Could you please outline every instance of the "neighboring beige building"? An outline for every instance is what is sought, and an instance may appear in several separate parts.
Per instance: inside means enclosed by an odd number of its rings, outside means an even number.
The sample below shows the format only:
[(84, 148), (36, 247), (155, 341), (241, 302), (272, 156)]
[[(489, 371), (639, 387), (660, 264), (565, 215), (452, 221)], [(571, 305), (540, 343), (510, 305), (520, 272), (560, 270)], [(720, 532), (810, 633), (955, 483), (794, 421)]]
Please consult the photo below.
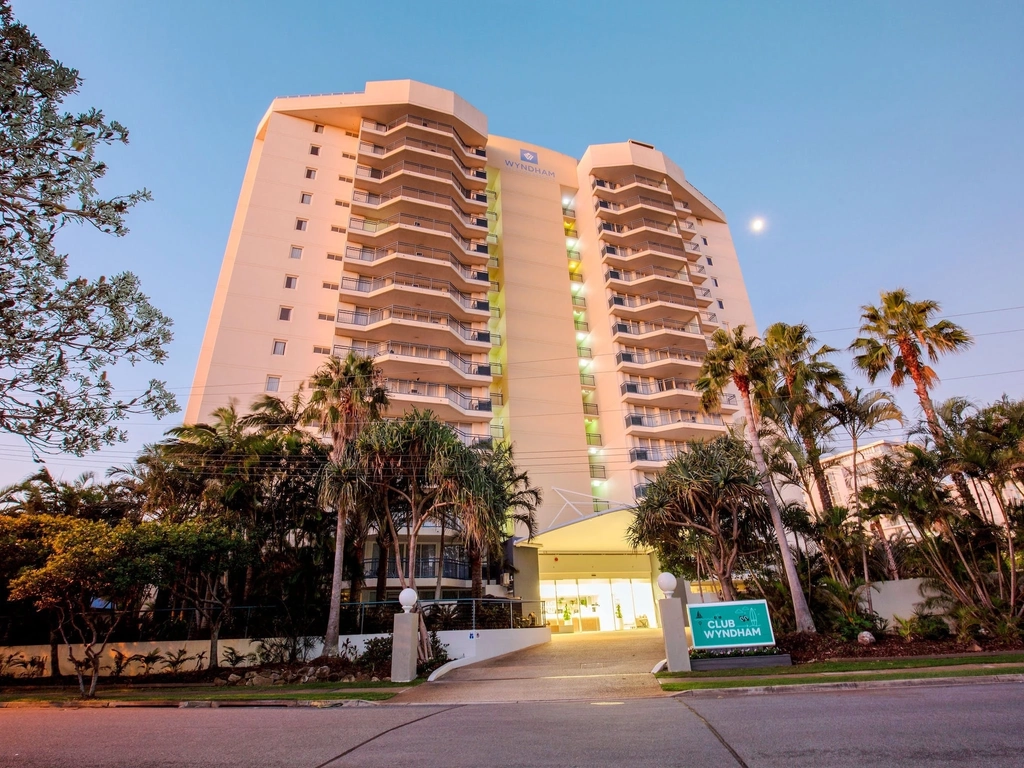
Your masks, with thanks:
[[(726, 219), (721, 210), (689, 183), (678, 165), (652, 146), (635, 141), (590, 146), (580, 160), (530, 143), (489, 134), (486, 116), (448, 90), (406, 80), (367, 83), (365, 92), (275, 99), (256, 131), (185, 419), (199, 422), (234, 396), (244, 405), (263, 391), (289, 395), (330, 355), (356, 350), (374, 356), (388, 378), (394, 413), (428, 407), (457, 429), (466, 441), (509, 440), (532, 481), (545, 491), (538, 538), (516, 548), (514, 594), (533, 600), (543, 593), (549, 616), (573, 605), (566, 629), (606, 629), (654, 622), (653, 562), (624, 543), (629, 507), (652, 477), (686, 441), (722, 434), (737, 406), (730, 395), (718, 414), (702, 415), (694, 385), (710, 335), (716, 328), (755, 322)], [(444, 582), (453, 592), (469, 585), (456, 578)]]

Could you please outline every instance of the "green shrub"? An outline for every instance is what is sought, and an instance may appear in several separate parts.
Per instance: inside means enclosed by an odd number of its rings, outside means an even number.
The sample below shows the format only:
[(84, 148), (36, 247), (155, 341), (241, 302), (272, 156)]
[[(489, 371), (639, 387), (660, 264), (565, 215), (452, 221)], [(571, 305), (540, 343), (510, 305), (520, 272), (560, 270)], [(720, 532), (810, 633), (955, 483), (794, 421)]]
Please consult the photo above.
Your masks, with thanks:
[(392, 636), (370, 638), (365, 643), (363, 652), (355, 662), (367, 674), (381, 677), (390, 675), (392, 652)]

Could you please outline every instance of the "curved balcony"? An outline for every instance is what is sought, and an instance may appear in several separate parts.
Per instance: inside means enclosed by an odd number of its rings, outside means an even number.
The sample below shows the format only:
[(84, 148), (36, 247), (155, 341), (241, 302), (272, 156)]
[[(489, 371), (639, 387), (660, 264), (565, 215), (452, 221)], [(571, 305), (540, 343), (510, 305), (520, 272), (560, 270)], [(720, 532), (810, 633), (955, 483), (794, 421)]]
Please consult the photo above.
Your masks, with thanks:
[(655, 447), (645, 448), (636, 447), (629, 450), (629, 462), (634, 465), (639, 465), (638, 468), (649, 465), (663, 465), (677, 456), (684, 453), (685, 449), (681, 447), (667, 448)]
[(689, 273), (687, 269), (674, 269), (656, 266), (633, 270), (615, 268), (608, 268), (605, 273), (605, 279), (608, 286), (617, 292), (621, 290), (636, 291), (655, 291), (665, 289), (680, 288), (691, 284)]
[(640, 194), (617, 200), (595, 199), (595, 210), (601, 217), (619, 221), (626, 216), (642, 216), (646, 214), (663, 219), (667, 222), (674, 221), (678, 214), (675, 207), (671, 201), (656, 198)]
[(704, 414), (697, 411), (683, 410), (670, 410), (655, 414), (629, 413), (624, 417), (627, 434), (655, 437), (680, 441), (702, 439), (724, 433), (727, 428), (721, 416), (717, 414)]
[(603, 262), (612, 268), (622, 268), (642, 271), (654, 268), (666, 270), (683, 270), (687, 263), (687, 250), (680, 245), (674, 245), (652, 241), (639, 241), (629, 245), (602, 244), (602, 251)]
[(672, 197), (668, 182), (637, 174), (628, 174), (613, 180), (608, 180), (596, 177), (592, 179), (592, 189), (602, 197), (608, 196), (612, 199), (619, 200), (632, 194), (638, 194), (646, 190), (651, 190)]
[(387, 376), (404, 379), (416, 379), (425, 378), (439, 383), (459, 385), (467, 383), (487, 386), (493, 378), (502, 374), (501, 364), (483, 359), (474, 359), (472, 355), (464, 356), (448, 348), (392, 341), (361, 344), (357, 346), (335, 345), (334, 350), (336, 355), (343, 358), (351, 351), (361, 355), (373, 357)]
[(361, 140), (358, 147), (358, 155), (365, 163), (373, 165), (383, 163), (389, 165), (398, 160), (401, 153), (407, 153), (410, 159), (417, 158), (424, 161), (430, 159), (432, 163), (439, 159), (450, 163), (451, 169), (457, 173), (463, 182), (478, 187), (485, 185), (487, 180), (487, 171), (483, 168), (471, 167), (461, 160), (456, 151), (443, 145), (410, 137), (405, 137), (385, 145), (380, 145)]
[(681, 239), (681, 233), (674, 220), (668, 224), (651, 218), (643, 217), (620, 223), (598, 219), (597, 227), (599, 236), (608, 243), (621, 246), (638, 245), (650, 237), (675, 238)]
[(449, 251), (403, 242), (394, 242), (378, 248), (365, 248), (357, 246), (348, 246), (345, 251), (346, 268), (356, 267), (355, 271), (376, 276), (381, 276), (395, 270), (396, 265), (415, 269), (417, 274), (436, 279), (449, 279), (462, 290), (469, 292), (485, 290), (497, 291), (497, 284), (489, 280), (488, 263), (474, 265), (463, 263)]
[(691, 296), (668, 292), (657, 291), (641, 295), (631, 295), (614, 293), (608, 302), (610, 310), (617, 316), (637, 320), (653, 319), (660, 316), (664, 316), (666, 312), (673, 312), (689, 316), (696, 316), (701, 306), (706, 306)]
[(661, 374), (666, 377), (675, 374), (689, 374), (694, 375), (699, 372), (706, 355), (705, 351), (672, 347), (639, 351), (618, 351), (615, 357), (617, 371), (642, 375)]
[[(338, 310), (337, 330), (340, 335), (358, 334), (359, 338), (380, 341), (386, 341), (397, 335), (410, 341), (432, 346), (449, 347), (457, 351), (484, 351), (500, 344), (500, 337), (486, 328), (464, 324), (454, 317), (445, 313), (431, 312), (409, 307), (394, 306), (376, 309), (360, 308), (353, 310)], [(404, 329), (396, 332), (396, 328)]]
[(481, 237), (487, 238), (488, 222), (486, 213), (465, 213), (453, 197), (411, 187), (402, 186), (393, 188), (381, 193), (368, 192), (364, 190), (354, 190), (352, 200), (353, 212), (362, 209), (371, 215), (378, 214), (403, 214), (416, 215), (429, 212), (441, 216), (452, 216), (457, 225), (461, 224), (461, 232), (466, 238)]
[(415, 115), (404, 115), (385, 124), (369, 119), (362, 119), (361, 130), (370, 133), (385, 137), (392, 137), (405, 132), (413, 132), (442, 139), (449, 139), (452, 146), (461, 152), (466, 161), (472, 163), (482, 163), (486, 161), (486, 148), (467, 143), (454, 125)]
[(353, 242), (376, 246), (384, 235), (392, 237), (398, 236), (406, 238), (413, 244), (435, 247), (447, 242), (453, 242), (466, 254), (488, 255), (490, 251), (489, 245), (483, 240), (471, 240), (462, 236), (456, 227), (451, 222), (403, 213), (384, 219), (369, 219), (353, 217), (349, 220), (348, 239)]
[(454, 172), (429, 165), (408, 160), (402, 160), (384, 168), (378, 169), (363, 165), (356, 165), (355, 173), (359, 186), (378, 191), (383, 185), (407, 181), (441, 194), (454, 191), (453, 196), (467, 207), (476, 210), (485, 210), (495, 193), (480, 189), (471, 189), (463, 185)]
[(679, 343), (690, 344), (699, 349), (704, 349), (706, 341), (699, 324), (695, 322), (682, 322), (666, 318), (648, 321), (635, 321), (621, 320), (612, 323), (613, 341), (630, 346), (656, 347), (674, 342)]
[(447, 384), (399, 379), (387, 379), (385, 383), (392, 409), (404, 405), (414, 406), (421, 410), (430, 409), (442, 420), (490, 422), (493, 405), (500, 405), (500, 395), (493, 393), (480, 397), (466, 394)]
[(470, 320), (487, 320), (490, 316), (490, 304), (486, 294), (464, 294), (449, 282), (406, 273), (394, 273), (383, 277), (342, 277), (339, 289), (341, 296), (361, 305), (378, 308), (404, 303), (410, 303), (418, 308), (441, 312), (451, 309), (454, 303), (458, 313)]
[(628, 381), (620, 383), (620, 392), (625, 402), (643, 405), (652, 405), (668, 408), (692, 408), (699, 405), (701, 394), (696, 390), (695, 381), (672, 377), (663, 379), (656, 379), (644, 382)]

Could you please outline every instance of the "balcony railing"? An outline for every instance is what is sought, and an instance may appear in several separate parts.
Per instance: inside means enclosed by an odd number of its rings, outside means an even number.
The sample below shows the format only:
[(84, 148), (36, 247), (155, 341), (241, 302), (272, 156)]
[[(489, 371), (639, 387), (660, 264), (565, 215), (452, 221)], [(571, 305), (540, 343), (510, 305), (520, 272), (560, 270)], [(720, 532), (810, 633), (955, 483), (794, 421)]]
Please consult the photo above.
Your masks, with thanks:
[(569, 275), (570, 282), (575, 283), (583, 283), (584, 281), (583, 275), (579, 273), (574, 273), (570, 272)]
[(387, 379), (384, 386), (390, 394), (399, 395), (416, 396), (440, 399), (446, 399), (458, 408), (464, 411), (477, 411), (490, 412), (492, 408), (492, 403), (500, 405), (500, 397), (495, 398), (496, 392), (485, 398), (475, 397), (467, 395), (448, 385), (427, 382), (396, 379)]
[(671, 203), (641, 195), (637, 195), (628, 198), (620, 202), (614, 202), (601, 199), (597, 199), (595, 203), (595, 210), (606, 210), (612, 212), (617, 212), (631, 208), (639, 205), (643, 205), (675, 213), (675, 208)]
[(594, 446), (602, 446), (603, 444), (602, 436), (598, 433), (592, 433), (588, 432), (586, 435), (586, 441), (587, 445)]
[(666, 361), (681, 361), (702, 364), (707, 353), (699, 351), (682, 349), (673, 347), (667, 347), (654, 350), (636, 351), (621, 351), (616, 353), (616, 362), (642, 365), (650, 363)]
[(688, 249), (668, 244), (649, 241), (645, 241), (631, 246), (624, 246), (604, 245), (601, 250), (604, 255), (623, 258), (628, 258), (646, 253), (657, 253), (680, 258), (686, 258), (686, 253)]
[(621, 395), (631, 394), (652, 395), (679, 390), (691, 392), (696, 392), (696, 381), (673, 378), (666, 379), (658, 379), (648, 382), (625, 381), (620, 384), (620, 391)]
[(599, 411), (598, 404), (594, 403), (583, 403), (583, 411), (585, 415), (591, 415), (595, 416), (599, 415)]
[(562, 206), (563, 216), (570, 218), (575, 218), (576, 214), (575, 209), (567, 206)]
[(453, 125), (414, 115), (404, 115), (386, 124), (368, 119), (362, 119), (362, 128), (384, 134), (406, 125), (424, 127), (453, 136), (466, 154), (486, 159), (486, 151), (483, 147), (479, 147), (468, 144), (461, 136), (458, 131)]
[(402, 186), (380, 193), (372, 193), (361, 190), (354, 190), (352, 201), (370, 207), (378, 207), (394, 200), (403, 199), (413, 200), (447, 206), (451, 208), (453, 212), (466, 226), (487, 229), (488, 223), (486, 216), (468, 214), (461, 209), (453, 197), (411, 187)]
[(702, 319), (709, 323), (717, 324), (719, 322), (718, 317), (716, 313), (706, 311), (701, 313)]
[(589, 332), (589, 325), (586, 321), (576, 320), (574, 323), (574, 327), (576, 331), (585, 332)]
[(598, 228), (599, 232), (609, 232), (617, 234), (624, 234), (644, 228), (651, 229), (673, 234), (679, 234), (679, 230), (674, 223), (668, 224), (652, 219), (644, 218), (640, 218), (621, 224), (613, 223), (598, 219)]
[(572, 306), (580, 308), (586, 308), (587, 305), (585, 297), (579, 296), (572, 296)]
[(699, 335), (702, 331), (698, 322), (685, 323), (669, 319), (662, 319), (649, 321), (617, 321), (612, 324), (612, 332), (630, 335), (643, 335), (660, 331), (676, 331)]
[(453, 184), (465, 200), (480, 203), (488, 203), (492, 194), (481, 190), (470, 190), (462, 185), (453, 172), (412, 161), (400, 161), (382, 169), (376, 169), (362, 165), (357, 165), (355, 171), (356, 177), (381, 181), (396, 173), (407, 172), (429, 177), (441, 179)]
[[(471, 581), (471, 567), (468, 561), (444, 559), (443, 564), (442, 578), (466, 581)], [(438, 574), (438, 568), (441, 561), (438, 557), (432, 558), (416, 558), (415, 567), (415, 578), (420, 579), (436, 578)], [(372, 579), (376, 577), (380, 563), (379, 558), (368, 558), (363, 561), (365, 578)], [(388, 557), (388, 564), (387, 579), (398, 579), (397, 565), (393, 557)]]
[(664, 303), (695, 308), (701, 306), (693, 298), (679, 294), (657, 291), (638, 296), (627, 295), (615, 293), (609, 300), (609, 307), (620, 307), (636, 309), (656, 303)]
[(637, 184), (665, 191), (669, 191), (668, 185), (665, 181), (661, 181), (639, 175), (628, 175), (614, 181), (610, 181), (598, 178), (595, 178), (592, 183), (593, 189), (607, 189), (613, 191), (633, 184)]
[(430, 312), (408, 307), (394, 306), (376, 309), (338, 310), (338, 324), (368, 326), (390, 320), (409, 321), (435, 325), (447, 328), (468, 341), (500, 345), (500, 337), (486, 329), (477, 328), (463, 324), (457, 319), (445, 313)]
[(345, 259), (370, 263), (399, 254), (423, 258), (449, 265), (465, 279), (483, 282), (489, 282), (487, 267), (479, 266), (470, 266), (462, 263), (449, 251), (400, 242), (396, 242), (377, 248), (363, 248), (356, 246), (347, 246), (345, 254)]
[(630, 427), (652, 427), (667, 426), (677, 424), (699, 424), (725, 426), (721, 416), (717, 414), (705, 414), (694, 411), (674, 410), (668, 412), (656, 414), (628, 413), (625, 417), (625, 426)]
[(580, 381), (583, 386), (587, 386), (592, 387), (596, 385), (596, 380), (593, 374), (580, 373)]
[(418, 345), (389, 341), (376, 343), (366, 343), (350, 346), (336, 344), (334, 348), (336, 356), (343, 357), (351, 350), (360, 355), (377, 358), (385, 355), (443, 362), (447, 362), (451, 367), (469, 376), (502, 376), (501, 364), (497, 362), (481, 361), (466, 358), (447, 348), (427, 345)]
[(463, 173), (466, 178), (486, 180), (487, 176), (485, 169), (471, 168), (464, 164), (455, 152), (451, 149), (442, 145), (413, 138), (404, 138), (385, 146), (376, 145), (370, 142), (361, 141), (358, 148), (360, 153), (383, 157), (395, 151), (405, 148), (409, 148), (432, 153), (441, 156), (450, 158)]
[(590, 477), (594, 479), (607, 479), (607, 471), (605, 466), (601, 465), (590, 465)]
[(582, 359), (592, 359), (593, 355), (592, 353), (592, 349), (588, 347), (579, 346), (577, 347), (578, 357)]
[(666, 462), (685, 452), (685, 448), (634, 448), (629, 450), (629, 458), (630, 462)]
[(649, 483), (642, 483), (634, 485), (634, 494), (637, 499), (641, 499), (646, 495), (647, 491), (651, 484)]
[(489, 254), (489, 247), (486, 242), (467, 239), (458, 232), (450, 222), (402, 213), (385, 219), (374, 220), (351, 217), (349, 224), (349, 230), (362, 231), (375, 234), (399, 225), (421, 228), (427, 230), (438, 232), (451, 237), (468, 252)]
[(448, 297), (467, 309), (487, 312), (491, 308), (488, 298), (463, 293), (447, 281), (403, 273), (395, 273), (391, 275), (376, 278), (362, 277), (356, 278), (346, 277), (341, 279), (340, 290), (364, 293), (372, 293), (386, 288), (395, 287), (428, 290)]
[(675, 270), (656, 266), (641, 270), (608, 269), (605, 273), (605, 280), (615, 280), (629, 283), (652, 277), (663, 277), (683, 282), (690, 282), (689, 276), (686, 269)]

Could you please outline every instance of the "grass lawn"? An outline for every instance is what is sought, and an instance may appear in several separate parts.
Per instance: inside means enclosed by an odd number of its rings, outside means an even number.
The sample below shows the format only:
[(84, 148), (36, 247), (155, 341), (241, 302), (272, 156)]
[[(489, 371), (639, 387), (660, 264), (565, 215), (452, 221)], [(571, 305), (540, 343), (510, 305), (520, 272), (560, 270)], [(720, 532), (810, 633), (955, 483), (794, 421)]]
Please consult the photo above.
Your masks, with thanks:
[(1024, 674), (1024, 665), (1007, 665), (1009, 666), (986, 669), (934, 670), (908, 670), (900, 672), (888, 672), (870, 673), (861, 675), (836, 677), (796, 675), (752, 678), (735, 678), (731, 680), (674, 680), (670, 682), (662, 681), (662, 689), (666, 691), (684, 691), (688, 690), (797, 685), (801, 684), (921, 679), (988, 676), (998, 674)]
[[(1006, 653), (984, 656), (955, 656), (932, 658), (904, 658), (870, 659), (846, 661), (826, 661), (784, 666), (738, 669), (713, 670), (696, 672), (659, 672), (657, 678), (684, 678), (688, 680), (703, 678), (775, 676), (805, 676), (811, 674), (821, 674), (872, 671), (924, 669), (931, 667), (947, 667), (967, 665), (1008, 664), (1024, 664), (1024, 653)], [(951, 672), (946, 674), (952, 676)]]
[[(235, 686), (223, 687), (204, 686), (200, 687), (130, 688), (108, 688), (101, 682), (97, 690), (97, 701), (242, 701), (265, 700), (353, 700), (382, 701), (392, 698), (399, 690), (423, 682), (418, 680), (411, 683), (371, 682), (359, 683), (334, 683), (328, 682), (293, 685), (258, 687)], [(61, 689), (0, 692), (0, 703), (14, 702), (64, 703), (80, 700), (76, 687), (69, 686)], [(370, 688), (377, 690), (361, 690)]]

